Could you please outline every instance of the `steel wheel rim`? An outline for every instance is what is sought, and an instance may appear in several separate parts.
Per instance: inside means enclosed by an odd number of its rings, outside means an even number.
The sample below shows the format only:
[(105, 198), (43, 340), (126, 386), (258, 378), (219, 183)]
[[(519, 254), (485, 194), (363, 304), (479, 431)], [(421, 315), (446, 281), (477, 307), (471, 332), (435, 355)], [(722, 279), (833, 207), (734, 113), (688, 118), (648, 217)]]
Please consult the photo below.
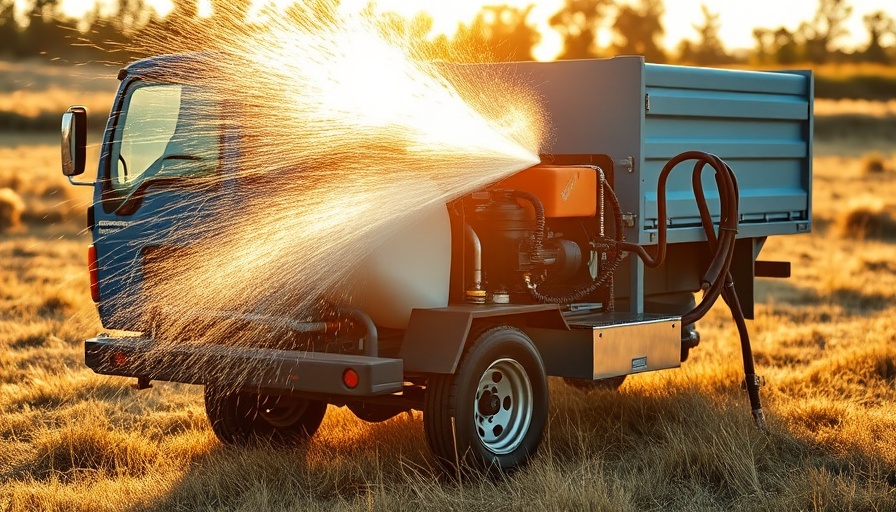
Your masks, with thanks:
[(268, 397), (268, 400), (263, 400), (259, 405), (259, 415), (270, 425), (276, 427), (290, 427), (300, 420), (305, 413), (307, 408), (307, 401), (303, 400), (276, 398)]
[(525, 369), (518, 361), (508, 358), (503, 358), (493, 362), (483, 373), (476, 389), (473, 405), (474, 428), (482, 445), (494, 454), (501, 455), (511, 453), (521, 445), (528, 431), (534, 409), (534, 400), (531, 382)]

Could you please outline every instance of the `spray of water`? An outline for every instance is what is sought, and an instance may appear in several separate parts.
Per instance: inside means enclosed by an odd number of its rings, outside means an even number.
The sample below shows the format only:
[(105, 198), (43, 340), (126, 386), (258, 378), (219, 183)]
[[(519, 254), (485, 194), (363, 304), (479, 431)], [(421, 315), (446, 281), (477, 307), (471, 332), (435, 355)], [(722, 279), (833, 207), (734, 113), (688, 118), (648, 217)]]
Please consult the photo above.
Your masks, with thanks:
[[(437, 63), (421, 47), (370, 14), (319, 6), (316, 18), (296, 10), (289, 16), (272, 15), (252, 27), (238, 22), (219, 22), (214, 29), (213, 50), (182, 62), (174, 61), (158, 71), (161, 80), (189, 83), (193, 104), (215, 109), (196, 113), (208, 121), (193, 124), (182, 136), (186, 148), (204, 130), (225, 141), (222, 164), (210, 175), (191, 178), (194, 216), (158, 222), (170, 229), (155, 231), (153, 244), (179, 248), (162, 252), (144, 268), (147, 298), (136, 311), (125, 308), (121, 314), (148, 316), (163, 340), (249, 346), (286, 344), (289, 322), (314, 319), (326, 304), (351, 304), (357, 291), (355, 267), (383, 241), (451, 201), (537, 163), (543, 124), (537, 101), (514, 77), (500, 76), (488, 68)], [(164, 33), (149, 39), (152, 51), (166, 50)], [(239, 312), (241, 320), (233, 321), (213, 312)], [(245, 321), (265, 317), (265, 322)]]

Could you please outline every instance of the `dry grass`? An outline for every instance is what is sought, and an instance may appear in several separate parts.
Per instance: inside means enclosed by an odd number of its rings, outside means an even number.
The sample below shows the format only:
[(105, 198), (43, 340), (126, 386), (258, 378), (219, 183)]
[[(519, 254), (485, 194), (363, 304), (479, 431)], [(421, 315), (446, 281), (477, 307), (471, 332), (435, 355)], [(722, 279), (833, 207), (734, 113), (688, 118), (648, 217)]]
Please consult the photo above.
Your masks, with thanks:
[(19, 227), (21, 220), (21, 215), (24, 210), (24, 203), (16, 192), (10, 188), (0, 188), (0, 231), (8, 231)]
[[(44, 137), (35, 137), (42, 142), (35, 144), (28, 144), (28, 139), (20, 137), (0, 136), (0, 162), (4, 162), (0, 169), (0, 191), (5, 189), (10, 192), (0, 192), (0, 227), (4, 224), (8, 207), (18, 202), (19, 219), (32, 226), (43, 225), (48, 226), (74, 225), (83, 226), (87, 206), (90, 202), (92, 191), (89, 187), (72, 187), (61, 173), (60, 150), (57, 140), (52, 142)], [(87, 151), (91, 162), (95, 162), (98, 154), (98, 146), (94, 145)], [(95, 173), (95, 169), (89, 169), (88, 173)], [(13, 196), (19, 197), (17, 202)]]
[(814, 103), (814, 112), (816, 116), (849, 115), (860, 115), (872, 117), (891, 117), (896, 116), (896, 100), (882, 101), (848, 99), (840, 100), (816, 99)]
[(865, 174), (878, 174), (888, 172), (892, 169), (882, 154), (878, 152), (873, 152), (865, 156), (862, 163)]
[(843, 212), (837, 222), (841, 237), (856, 239), (891, 239), (896, 238), (896, 221), (891, 212), (895, 205), (885, 206), (884, 202), (868, 199), (849, 208)]
[(79, 66), (58, 66), (36, 61), (24, 61), (18, 62), (0, 61), (0, 126), (3, 130), (18, 131), (58, 131), (60, 115), (72, 104), (87, 106), (90, 115), (89, 126), (101, 129), (108, 114), (118, 85), (116, 78), (117, 68), (97, 63)]
[(96, 111), (107, 115), (110, 109), (114, 91), (80, 92), (74, 99), (71, 89), (55, 86), (42, 90), (27, 89), (13, 91), (0, 97), (0, 111), (10, 112), (25, 117), (37, 117), (44, 113), (61, 114), (75, 101), (88, 108), (91, 112)]
[[(0, 146), (0, 185), (16, 190), (25, 203), (25, 229), (0, 236), (0, 510), (429, 510), (896, 510), (896, 297), (896, 243), (891, 239), (843, 237), (838, 227), (852, 210), (845, 206), (856, 197), (874, 197), (884, 211), (894, 211), (896, 172), (865, 173), (862, 158), (822, 157), (815, 161), (815, 230), (811, 235), (770, 239), (763, 257), (793, 261), (793, 279), (759, 282), (757, 320), (750, 324), (759, 370), (769, 381), (764, 391), (769, 430), (760, 433), (751, 424), (746, 396), (739, 388), (741, 373), (736, 334), (723, 307), (714, 309), (700, 327), (704, 340), (682, 369), (631, 377), (618, 393), (583, 394), (552, 380), (550, 424), (542, 450), (531, 466), (502, 478), (455, 481), (441, 474), (427, 451), (420, 414), (403, 415), (381, 424), (363, 424), (346, 410), (331, 408), (319, 433), (307, 447), (290, 450), (227, 448), (217, 443), (204, 416), (198, 387), (161, 383), (146, 391), (135, 391), (126, 380), (95, 375), (83, 366), (82, 339), (101, 330), (88, 294), (81, 216), (89, 198), (84, 190), (63, 186), (54, 145)], [(38, 221), (51, 210), (64, 211), (58, 223)]]

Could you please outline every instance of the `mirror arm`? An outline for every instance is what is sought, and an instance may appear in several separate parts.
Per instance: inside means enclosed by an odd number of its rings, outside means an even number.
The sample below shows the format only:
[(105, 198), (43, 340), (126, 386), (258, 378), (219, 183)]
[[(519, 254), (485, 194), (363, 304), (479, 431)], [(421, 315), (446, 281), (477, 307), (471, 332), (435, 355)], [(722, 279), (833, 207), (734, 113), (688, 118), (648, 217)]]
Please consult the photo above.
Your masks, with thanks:
[(75, 181), (72, 176), (67, 176), (69, 183), (73, 185), (80, 186), (89, 186), (93, 187), (95, 184), (95, 182), (79, 181)]

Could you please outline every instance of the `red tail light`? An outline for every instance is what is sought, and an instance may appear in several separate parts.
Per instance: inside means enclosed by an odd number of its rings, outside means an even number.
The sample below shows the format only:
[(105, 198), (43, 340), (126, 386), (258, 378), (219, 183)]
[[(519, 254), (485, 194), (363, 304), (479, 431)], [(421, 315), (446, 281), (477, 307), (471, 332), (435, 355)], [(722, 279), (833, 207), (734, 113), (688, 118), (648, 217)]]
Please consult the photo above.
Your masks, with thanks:
[(113, 367), (120, 368), (126, 365), (128, 361), (128, 357), (124, 353), (120, 352), (116, 352), (111, 354), (109, 358), (110, 363)]
[(91, 244), (88, 248), (88, 265), (91, 296), (94, 302), (99, 302), (100, 298), (99, 292), (98, 275), (97, 255), (95, 246)]
[(344, 385), (350, 389), (353, 389), (357, 387), (359, 383), (359, 376), (355, 370), (348, 368), (343, 373), (342, 377)]

